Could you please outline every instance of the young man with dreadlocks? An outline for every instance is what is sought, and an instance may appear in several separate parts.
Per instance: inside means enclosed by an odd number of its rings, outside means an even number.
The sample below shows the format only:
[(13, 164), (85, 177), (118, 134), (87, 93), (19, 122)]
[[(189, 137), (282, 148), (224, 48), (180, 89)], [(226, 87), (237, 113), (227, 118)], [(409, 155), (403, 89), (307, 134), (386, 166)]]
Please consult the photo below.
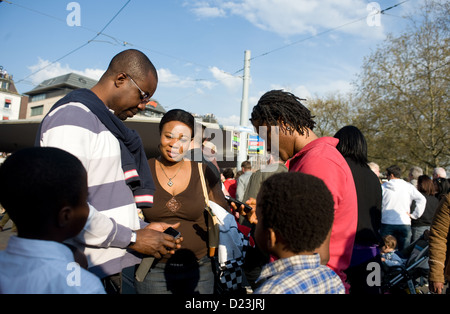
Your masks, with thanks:
[(333, 196), (335, 215), (331, 233), (319, 249), (321, 260), (338, 274), (344, 283), (348, 294), (349, 288), (344, 271), (350, 264), (357, 224), (357, 200), (356, 191), (351, 171), (346, 161), (336, 148), (339, 139), (328, 137), (319, 137), (312, 131), (315, 125), (313, 117), (308, 109), (301, 103), (299, 98), (291, 93), (280, 90), (273, 90), (264, 94), (253, 109), (250, 120), (261, 137), (266, 141), (267, 147), (271, 150), (272, 142), (277, 140), (273, 138), (278, 135), (278, 151), (280, 158), (284, 161), (289, 160), (289, 171), (310, 174), (323, 180)]

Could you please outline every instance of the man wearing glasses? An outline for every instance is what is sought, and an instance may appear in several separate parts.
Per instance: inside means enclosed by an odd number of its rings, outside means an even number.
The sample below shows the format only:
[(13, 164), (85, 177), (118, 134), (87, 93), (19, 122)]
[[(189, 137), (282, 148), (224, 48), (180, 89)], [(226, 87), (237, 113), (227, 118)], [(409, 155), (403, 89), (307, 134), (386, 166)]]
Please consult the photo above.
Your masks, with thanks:
[(156, 90), (158, 80), (157, 71), (149, 59), (140, 51), (131, 49), (120, 52), (112, 59), (107, 70), (92, 89), (80, 89), (73, 91), (57, 102), (43, 120), (39, 128), (35, 145), (59, 147), (80, 158), (88, 173), (88, 177), (90, 214), (84, 230), (70, 242), (83, 252), (88, 260), (88, 269), (101, 278), (108, 293), (121, 293), (121, 269), (138, 264), (140, 260), (138, 252), (158, 258), (179, 247), (180, 240), (175, 240), (172, 236), (162, 233), (169, 225), (162, 223), (148, 225), (138, 218), (138, 208), (151, 207), (153, 202), (154, 185), (141, 140), (138, 134), (124, 125), (123, 121), (142, 110)]

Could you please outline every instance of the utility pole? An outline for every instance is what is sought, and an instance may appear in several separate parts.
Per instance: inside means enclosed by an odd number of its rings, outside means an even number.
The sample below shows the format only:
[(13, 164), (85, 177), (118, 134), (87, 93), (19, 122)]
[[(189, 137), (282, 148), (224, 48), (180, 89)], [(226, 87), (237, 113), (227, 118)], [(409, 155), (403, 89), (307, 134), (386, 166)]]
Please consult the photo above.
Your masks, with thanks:
[(239, 152), (237, 158), (237, 170), (240, 171), (240, 166), (243, 161), (247, 160), (248, 133), (245, 129), (248, 125), (249, 118), (248, 117), (248, 97), (250, 74), (250, 58), (251, 54), (249, 49), (245, 51), (244, 64), (243, 89), (241, 105), (240, 120), (240, 141)]
[(240, 125), (244, 127), (248, 125), (248, 92), (249, 88), (250, 70), (250, 56), (251, 54), (249, 50), (245, 50), (244, 65), (243, 87), (241, 106), (240, 121)]

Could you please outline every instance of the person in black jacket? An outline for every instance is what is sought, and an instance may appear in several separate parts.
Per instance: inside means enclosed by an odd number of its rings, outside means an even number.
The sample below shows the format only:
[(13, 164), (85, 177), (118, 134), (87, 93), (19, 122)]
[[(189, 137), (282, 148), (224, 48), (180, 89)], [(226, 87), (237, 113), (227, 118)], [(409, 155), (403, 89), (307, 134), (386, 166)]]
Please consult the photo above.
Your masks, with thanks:
[(381, 213), (382, 191), (380, 183), (378, 178), (368, 165), (367, 150), (367, 143), (363, 134), (356, 126), (345, 126), (338, 131), (333, 137), (340, 139), (336, 148), (341, 152), (350, 167), (356, 187), (358, 207), (358, 222), (351, 263), (346, 272), (351, 286), (350, 293), (379, 293), (378, 287), (368, 287), (366, 281), (366, 265), (379, 255), (378, 247), (381, 242), (381, 238), (378, 231), (381, 225)]

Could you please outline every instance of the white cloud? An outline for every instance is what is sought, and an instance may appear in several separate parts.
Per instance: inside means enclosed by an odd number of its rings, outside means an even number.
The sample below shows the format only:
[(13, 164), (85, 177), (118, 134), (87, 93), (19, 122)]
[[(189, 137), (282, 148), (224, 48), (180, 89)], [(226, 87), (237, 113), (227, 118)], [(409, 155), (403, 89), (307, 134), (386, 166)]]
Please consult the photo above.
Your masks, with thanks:
[(367, 17), (371, 11), (367, 7), (367, 1), (361, 0), (344, 0), (340, 1), (332, 0), (241, 0), (220, 1), (214, 0), (203, 0), (201, 1), (194, 1), (187, 4), (194, 7), (193, 11), (199, 18), (206, 17), (212, 17), (232, 15), (241, 16), (259, 28), (276, 33), (284, 37), (307, 34), (312, 35), (341, 26), (337, 31), (365, 37), (378, 38), (383, 35), (383, 24), (376, 27), (370, 27), (366, 21)]
[[(187, 81), (183, 81), (180, 77), (175, 74), (172, 73), (169, 69), (161, 68), (158, 71), (158, 83), (163, 85), (172, 86), (182, 86), (187, 87), (185, 86), (188, 82)], [(192, 86), (192, 81), (188, 83)]]
[(242, 80), (240, 77), (234, 76), (216, 67), (210, 67), (209, 69), (213, 76), (217, 81), (225, 86), (228, 90), (233, 92), (237, 91), (242, 88)]
[(87, 68), (82, 71), (71, 69), (68, 64), (62, 65), (58, 62), (52, 63), (48, 60), (44, 60), (38, 57), (38, 63), (34, 65), (28, 67), (32, 73), (39, 71), (30, 77), (31, 80), (34, 85), (37, 85), (41, 83), (45, 80), (56, 77), (66, 74), (71, 73), (75, 73), (83, 75), (98, 81), (103, 74), (105, 70), (99, 69), (93, 69)]
[(217, 117), (218, 123), (224, 126), (239, 126), (240, 124), (240, 117), (236, 115), (230, 115), (232, 116), (224, 117)]
[(188, 77), (182, 77), (171, 72), (171, 69), (161, 68), (158, 71), (158, 83), (165, 87), (193, 88), (195, 87), (199, 88), (197, 90), (198, 93), (202, 93), (201, 87), (205, 88), (210, 89), (216, 84), (205, 79), (195, 79)]
[(206, 6), (200, 6), (191, 10), (198, 16), (204, 18), (212, 18), (221, 17), (225, 16), (225, 12), (223, 9), (215, 7), (209, 7), (206, 3)]

